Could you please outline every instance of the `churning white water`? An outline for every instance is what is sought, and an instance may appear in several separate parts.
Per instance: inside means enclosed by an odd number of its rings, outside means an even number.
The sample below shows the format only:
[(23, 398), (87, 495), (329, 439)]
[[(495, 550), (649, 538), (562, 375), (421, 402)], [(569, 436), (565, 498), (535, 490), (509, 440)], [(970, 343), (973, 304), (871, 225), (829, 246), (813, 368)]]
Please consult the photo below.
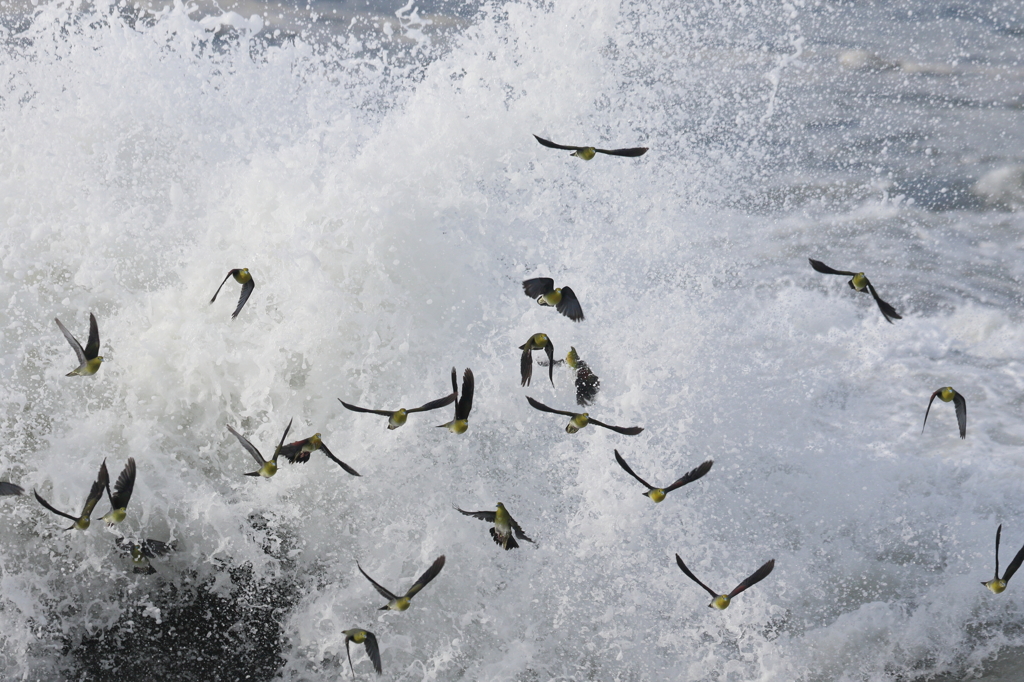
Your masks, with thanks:
[[(1024, 236), (1022, 11), (1017, 3), (903, 2), (889, 8), (862, 3), (577, 1), (460, 5), (342, 4), (136, 7), (122, 2), (24, 4), (0, 3), (0, 475), (76, 514), (104, 458), (113, 477), (134, 456), (139, 480), (123, 527), (71, 532), (29, 496), (0, 498), (0, 677), (7, 679), (329, 680), (349, 675), (342, 630), (361, 626), (377, 633), (387, 680), (817, 680), (1016, 679), (1024, 646), (1024, 577), (997, 597), (978, 584), (992, 576), (994, 530), (1003, 523), (1002, 566), (1024, 542)], [(563, 418), (532, 410), (525, 395), (565, 410), (574, 407), (573, 379), (565, 367), (520, 388), (518, 347), (534, 332), (548, 333), (560, 358), (573, 345), (602, 381), (593, 417), (646, 430), (635, 438), (592, 427), (568, 436)], [(383, 418), (345, 411), (337, 399), (375, 408), (413, 407), (448, 393), (451, 367), (474, 369), (477, 388), (468, 434), (433, 428), (453, 418), (450, 406), (388, 432)], [(319, 453), (267, 480), (243, 477), (255, 465), (225, 427), (232, 424), (268, 456), (291, 418), (293, 441), (320, 432), (333, 453), (363, 474), (353, 478)], [(522, 295), (522, 279), (550, 275), (579, 294), (587, 320), (578, 325)], [(503, 553), (481, 523), (452, 509), (491, 509), (502, 500), (536, 544)], [(77, 364), (53, 317), (85, 341), (90, 311), (98, 316), (104, 363), (96, 377), (64, 377)], [(708, 585), (725, 592), (771, 557), (776, 570), (721, 613), (674, 565), (677, 552)], [(887, 325), (870, 298), (810, 269), (807, 257), (866, 274), (904, 319)], [(117, 534), (178, 542), (153, 575), (136, 575), (113, 542)], [(392, 590), (404, 590), (442, 553), (448, 563), (405, 613), (390, 613), (355, 564)], [(710, 457), (711, 473), (655, 506), (613, 460), (616, 448), (641, 476), (663, 486)], [(638, 160), (600, 156), (587, 163), (537, 145), (532, 134), (571, 144), (651, 148)], [(952, 406), (937, 401), (921, 434), (929, 394), (949, 384), (968, 399), (967, 440), (958, 439)], [(234, 321), (238, 285), (230, 280), (214, 305), (207, 301), (229, 268), (251, 270), (257, 289)], [(373, 677), (361, 647), (354, 648), (356, 675)]]

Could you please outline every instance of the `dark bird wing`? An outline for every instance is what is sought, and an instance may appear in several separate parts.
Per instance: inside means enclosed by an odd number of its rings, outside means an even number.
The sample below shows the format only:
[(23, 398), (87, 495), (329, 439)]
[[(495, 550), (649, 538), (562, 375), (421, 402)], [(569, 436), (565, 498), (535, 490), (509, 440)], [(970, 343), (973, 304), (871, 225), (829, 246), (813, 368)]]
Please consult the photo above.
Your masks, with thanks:
[(707, 460), (692, 470), (663, 490), (666, 494), (676, 489), (701, 478), (709, 472), (713, 465), (713, 460)]
[(420, 591), (436, 577), (443, 567), (445, 563), (445, 556), (441, 555), (435, 561), (420, 577), (413, 585), (405, 595), (406, 598), (411, 598)]
[(360, 571), (382, 596), (390, 601), (393, 601), (399, 598), (368, 576), (357, 562), (357, 567)]
[(997, 529), (995, 544), (995, 570), (994, 579), (999, 579), (999, 557), (998, 559), (1001, 531), (1001, 523)]
[(923, 434), (929, 412), (930, 412), (930, 408), (935, 398), (939, 396), (941, 389), (934, 392), (931, 397), (928, 404), (926, 411), (922, 428), (922, 434)]
[(774, 567), (774, 559), (768, 561), (742, 582), (728, 595), (730, 599), (761, 581), (771, 573)]
[[(338, 401), (347, 409), (355, 412), (368, 413), (389, 417), (393, 415), (394, 411), (376, 410), (352, 405), (340, 400)], [(409, 412), (414, 410), (408, 410)]]
[(654, 487), (638, 476), (629, 466), (617, 451), (616, 449), (614, 452), (616, 460), (621, 468), (650, 490), (654, 490)]
[(582, 361), (578, 361), (575, 380), (577, 403), (582, 406), (589, 406), (594, 402), (600, 386), (600, 379), (590, 370), (588, 365)]
[(293, 422), (293, 419), (291, 419), (285, 429), (282, 436), (279, 444), (275, 450), (272, 460), (276, 462), (278, 457), (281, 453), (282, 449), (284, 446), (284, 442), (289, 432)]
[(57, 509), (51, 505), (34, 490), (33, 493), (39, 503), (51, 512), (55, 514), (76, 522), (78, 521), (78, 518), (70, 515)]
[(24, 489), (17, 485), (9, 482), (0, 482), (0, 496), (6, 496), (21, 495), (24, 493)]
[(561, 145), (542, 138), (534, 134), (534, 136), (539, 143), (544, 146), (550, 148), (574, 151), (578, 151), (584, 147)]
[(227, 425), (227, 429), (235, 436), (243, 447), (256, 461), (261, 467), (266, 463), (260, 452), (258, 450), (251, 442), (238, 432), (230, 425)]
[(377, 640), (375, 636), (372, 632), (366, 631), (366, 637), (364, 641), (364, 646), (367, 654), (370, 659), (374, 669), (378, 675), (382, 674), (382, 667), (379, 649)]
[(554, 353), (553, 344), (549, 338), (547, 343), (544, 348), (546, 354), (548, 359), (549, 367), (549, 379), (551, 382), (552, 386), (554, 386), (553, 381)]
[(444, 397), (431, 401), (419, 407), (406, 410), (407, 413), (428, 411), (440, 408), (448, 405), (456, 401), (457, 396), (455, 392), (454, 392)]
[(347, 654), (350, 665), (350, 671), (354, 678), (354, 668), (351, 659), (350, 644), (352, 640), (352, 636), (347, 634), (345, 638), (346, 650)]
[(310, 453), (301, 451), (303, 447), (309, 439), (304, 439), (285, 445), (279, 446), (279, 454), (284, 456), (290, 463), (304, 463), (309, 461)]
[(210, 301), (211, 304), (215, 302), (216, 298), (227, 279), (232, 276), (235, 270), (230, 270), (226, 276)]
[(81, 517), (90, 517), (93, 510), (97, 503), (101, 500), (109, 485), (109, 475), (104, 460), (101, 464), (97, 479), (93, 484), (88, 497), (81, 513)]
[(339, 465), (348, 473), (354, 476), (361, 476), (358, 472), (348, 465), (333, 455), (326, 445), (322, 445), (321, 449), (327, 457)]
[(893, 319), (902, 319), (902, 318), (891, 305), (880, 298), (872, 284), (868, 280), (867, 285), (869, 290), (885, 319), (890, 323), (892, 323)]
[(496, 515), (496, 511), (478, 511), (474, 512), (462, 510), (455, 505), (455, 509), (464, 515), (471, 516), (480, 520), (492, 523), (495, 521)]
[(95, 359), (99, 353), (100, 342), (97, 321), (94, 314), (90, 313), (90, 329), (88, 342), (84, 350), (85, 358), (89, 360)]
[(643, 427), (620, 427), (606, 424), (590, 417), (589, 423), (609, 429), (624, 435), (637, 435), (643, 431)]
[(492, 526), (489, 530), (489, 533), (495, 543), (507, 551), (515, 548), (519, 548), (519, 545), (511, 532), (507, 537), (499, 534), (496, 528)]
[(468, 419), (472, 406), (475, 389), (475, 380), (474, 375), (471, 369), (468, 368), (464, 371), (462, 389), (462, 395), (456, 406), (455, 416), (456, 420)]
[(533, 363), (532, 358), (532, 352), (529, 347), (529, 343), (525, 344), (521, 358), (521, 386), (529, 386), (532, 378)]
[(676, 558), (677, 564), (684, 574), (708, 592), (713, 598), (717, 598), (719, 595), (706, 585), (699, 580), (686, 566), (678, 554), (676, 554)]
[(854, 276), (858, 273), (847, 271), (839, 271), (832, 268), (819, 261), (808, 258), (809, 261), (813, 269), (821, 273), (826, 274), (848, 276)]
[(584, 315), (578, 299), (572, 289), (566, 286), (561, 288), (561, 299), (556, 307), (557, 311), (572, 320), (578, 322), (584, 320)]
[(649, 150), (645, 147), (639, 147), (637, 148), (629, 148), (610, 150), (595, 148), (595, 152), (610, 155), (626, 157), (637, 157), (641, 156)]
[(118, 477), (114, 486), (114, 490), (110, 500), (113, 509), (119, 509), (126, 508), (132, 496), (136, 475), (136, 464), (134, 458), (129, 458), (126, 465)]
[(236, 318), (249, 298), (255, 286), (254, 280), (250, 275), (249, 279), (242, 287), (238, 304), (235, 310), (232, 314), (232, 319)]
[[(543, 295), (550, 293), (554, 290), (554, 279), (542, 277), (530, 279), (523, 281), (523, 289), (525, 294), (530, 297), (535, 299)], [(574, 148), (565, 148), (568, 149), (576, 149)]]
[(510, 524), (513, 531), (518, 539), (528, 541), (532, 543), (537, 544), (526, 535), (520, 526), (510, 515)]
[(77, 340), (60, 321), (58, 318), (55, 318), (55, 322), (75, 352), (80, 364), (85, 364), (87, 360), (85, 353), (81, 345)]
[(956, 416), (959, 428), (960, 437), (965, 440), (966, 434), (966, 400), (959, 392), (955, 392), (953, 399)]
[(1017, 553), (1007, 567), (1002, 579), (1008, 582), (1024, 561), (1024, 546)]
[(552, 413), (572, 417), (577, 416), (577, 413), (559, 410), (549, 407), (532, 398), (527, 395), (527, 400), (531, 406), (540, 411)]

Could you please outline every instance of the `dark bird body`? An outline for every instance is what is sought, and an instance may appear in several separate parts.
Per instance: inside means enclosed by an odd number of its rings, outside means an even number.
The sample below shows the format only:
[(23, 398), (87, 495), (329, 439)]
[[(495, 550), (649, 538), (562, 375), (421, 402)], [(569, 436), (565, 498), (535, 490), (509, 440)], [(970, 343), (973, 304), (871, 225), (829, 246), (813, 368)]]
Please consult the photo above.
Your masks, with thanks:
[(1001, 523), (997, 530), (995, 548), (995, 570), (994, 577), (991, 581), (983, 582), (984, 585), (995, 594), (1000, 594), (1005, 590), (1010, 579), (1020, 567), (1024, 559), (1024, 547), (1021, 548), (1007, 567), (1002, 577), (999, 577), (999, 550), (1001, 531)]
[(141, 574), (153, 574), (158, 571), (151, 565), (150, 560), (159, 557), (165, 556), (176, 548), (176, 543), (167, 543), (149, 538), (138, 542), (131, 541), (119, 537), (114, 540), (120, 551), (127, 556), (131, 557), (134, 573)]
[(826, 274), (845, 276), (850, 276), (849, 286), (856, 291), (870, 293), (887, 322), (892, 323), (894, 319), (903, 319), (890, 304), (882, 300), (873, 286), (863, 272), (841, 271), (834, 269), (817, 260), (809, 259), (810, 264), (815, 271)]
[(227, 279), (233, 277), (242, 287), (239, 300), (235, 310), (231, 315), (232, 319), (236, 318), (249, 298), (255, 286), (254, 281), (247, 268), (230, 270), (210, 301), (210, 304), (214, 303), (220, 291)]
[(108, 526), (122, 522), (126, 516), (126, 509), (132, 495), (136, 478), (136, 464), (134, 458), (129, 458), (126, 465), (116, 480), (113, 493), (107, 484), (106, 489), (111, 506), (111, 511), (102, 517), (107, 522)]
[(532, 398), (527, 396), (527, 400), (531, 406), (540, 411), (552, 413), (570, 417), (570, 423), (565, 427), (566, 432), (572, 434), (577, 432), (589, 424), (592, 424), (603, 427), (624, 435), (637, 435), (643, 431), (643, 427), (620, 427), (606, 424), (590, 417), (588, 413), (576, 413), (568, 411), (558, 410), (547, 406)]
[(95, 374), (103, 361), (103, 357), (99, 355), (100, 342), (97, 322), (94, 314), (90, 313), (90, 328), (88, 342), (84, 349), (78, 341), (61, 322), (58, 318), (54, 318), (57, 325), (75, 352), (79, 363), (78, 367), (70, 372), (65, 376), (90, 376)]
[(265, 460), (257, 448), (247, 439), (234, 429), (231, 425), (226, 425), (229, 432), (233, 434), (243, 447), (250, 454), (260, 467), (258, 470), (246, 473), (245, 476), (260, 476), (266, 478), (272, 477), (277, 471), (278, 467), (277, 462), (284, 446), (284, 441), (290, 430), (293, 420), (290, 420), (281, 438), (280, 443), (275, 450), (273, 457), (269, 460)]
[(521, 358), (521, 386), (529, 386), (532, 378), (533, 365), (532, 351), (537, 350), (544, 350), (548, 358), (549, 378), (553, 387), (554, 350), (552, 342), (546, 334), (538, 333), (531, 336), (526, 343), (518, 348), (523, 351)]
[(394, 610), (403, 611), (409, 608), (411, 599), (437, 576), (445, 564), (445, 556), (441, 555), (434, 562), (420, 577), (413, 585), (406, 594), (400, 597), (394, 594), (375, 581), (357, 564), (357, 568), (383, 597), (389, 600), (388, 604), (378, 610)]
[(534, 134), (534, 136), (539, 143), (544, 146), (550, 148), (572, 151), (571, 155), (586, 160), (591, 160), (598, 153), (609, 155), (625, 157), (637, 157), (642, 156), (649, 149), (645, 147), (628, 148), (609, 150), (597, 148), (589, 146), (575, 146), (558, 144), (542, 138)]
[(304, 463), (309, 461), (311, 453), (318, 450), (322, 451), (327, 457), (342, 467), (345, 471), (354, 476), (361, 476), (354, 469), (333, 455), (321, 439), (321, 434), (317, 433), (306, 439), (281, 446), (278, 453), (283, 456), (291, 463)]
[(577, 322), (585, 320), (581, 306), (573, 290), (569, 287), (554, 288), (554, 279), (541, 277), (523, 281), (523, 290), (526, 295), (534, 299), (542, 306), (555, 307), (557, 311), (572, 320)]
[(489, 530), (493, 541), (507, 551), (519, 547), (516, 538), (533, 543), (535, 542), (527, 536), (519, 525), (511, 516), (503, 504), (498, 502), (496, 511), (466, 511), (456, 506), (455, 509), (464, 515), (473, 517), (495, 525)]
[(967, 419), (966, 414), (966, 402), (965, 398), (951, 387), (944, 387), (939, 389), (932, 394), (927, 407), (922, 428), (922, 434), (926, 424), (931, 405), (936, 397), (945, 402), (953, 401), (961, 440), (965, 439)]
[(350, 667), (353, 677), (355, 676), (351, 660), (350, 643), (363, 644), (366, 652), (375, 671), (378, 675), (382, 674), (382, 667), (378, 643), (374, 633), (361, 629), (351, 629), (343, 631), (345, 638), (346, 650)]
[(728, 595), (717, 593), (699, 580), (686, 566), (678, 554), (676, 555), (677, 564), (684, 574), (704, 589), (714, 598), (708, 607), (723, 610), (728, 607), (732, 599), (737, 595), (761, 581), (771, 573), (774, 567), (774, 559), (768, 561), (743, 581)]
[(642, 495), (647, 496), (656, 503), (661, 502), (667, 494), (687, 484), (700, 479), (709, 472), (713, 464), (713, 460), (707, 460), (665, 488), (657, 488), (651, 485), (641, 478), (632, 470), (616, 449), (614, 452), (616, 460), (623, 470), (624, 470), (649, 490)]
[(472, 407), (475, 390), (475, 378), (472, 370), (468, 368), (464, 371), (461, 398), (458, 397), (457, 373), (453, 366), (451, 375), (453, 394), (456, 398), (454, 419), (437, 428), (448, 428), (451, 432), (459, 434), (465, 433), (468, 429), (468, 420)]
[(97, 503), (101, 500), (109, 482), (109, 476), (104, 460), (101, 466), (96, 480), (92, 485), (91, 489), (80, 515), (76, 517), (57, 509), (51, 505), (35, 491), (32, 492), (39, 503), (51, 512), (72, 521), (74, 525), (64, 530), (70, 530), (74, 529), (85, 530), (89, 528), (91, 521), (91, 515)]
[(410, 409), (400, 408), (396, 411), (378, 410), (360, 407), (338, 400), (347, 409), (355, 412), (375, 414), (388, 417), (388, 430), (393, 430), (398, 428), (406, 423), (408, 414), (419, 412), (431, 411), (448, 405), (456, 400), (456, 393), (454, 392), (442, 398), (431, 401), (419, 407)]

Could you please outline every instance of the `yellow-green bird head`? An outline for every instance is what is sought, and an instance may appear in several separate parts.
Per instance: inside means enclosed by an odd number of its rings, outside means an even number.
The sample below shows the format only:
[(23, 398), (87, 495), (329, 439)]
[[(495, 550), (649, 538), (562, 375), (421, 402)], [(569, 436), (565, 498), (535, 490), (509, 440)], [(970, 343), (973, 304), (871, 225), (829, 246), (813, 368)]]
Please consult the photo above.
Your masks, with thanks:
[(576, 433), (581, 429), (585, 427), (589, 424), (589, 413), (581, 413), (573, 417), (567, 425), (565, 429), (567, 433), (572, 434)]
[(393, 413), (389, 418), (389, 423), (387, 429), (392, 430), (398, 428), (406, 423), (408, 416), (406, 409), (402, 408)]
[(1000, 594), (1006, 589), (1008, 582), (1024, 562), (1024, 547), (1021, 548), (1007, 567), (1002, 577), (999, 576), (999, 548), (1001, 533), (1001, 524), (997, 529), (995, 547), (995, 569), (993, 579), (982, 583), (987, 588), (995, 594)]
[(580, 361), (579, 355), (574, 347), (571, 347), (569, 351), (566, 356), (566, 362), (573, 370), (577, 369)]
[(251, 280), (251, 276), (249, 272), (248, 268), (238, 269), (232, 270), (232, 274), (236, 282), (243, 284), (247, 283)]
[(593, 159), (596, 154), (596, 149), (593, 147), (583, 147), (571, 153), (571, 155), (587, 161)]
[(855, 274), (849, 282), (849, 286), (857, 291), (862, 292), (866, 290), (868, 281), (863, 271)]

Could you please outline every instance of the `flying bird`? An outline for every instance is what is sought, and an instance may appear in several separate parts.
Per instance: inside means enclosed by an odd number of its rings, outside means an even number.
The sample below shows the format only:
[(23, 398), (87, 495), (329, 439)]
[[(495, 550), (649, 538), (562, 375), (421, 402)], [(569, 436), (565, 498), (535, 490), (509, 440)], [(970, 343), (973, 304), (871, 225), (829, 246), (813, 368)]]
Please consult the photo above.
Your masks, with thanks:
[(995, 570), (994, 577), (991, 581), (983, 582), (983, 585), (996, 594), (1002, 593), (1006, 588), (1008, 582), (1024, 561), (1024, 547), (1021, 548), (1007, 567), (1001, 580), (999, 577), (999, 561), (998, 557), (1001, 532), (1001, 523), (997, 530), (995, 548)]
[(276, 473), (278, 468), (277, 463), (278, 458), (281, 453), (284, 446), (284, 441), (290, 430), (293, 420), (290, 420), (281, 438), (280, 444), (275, 450), (273, 457), (269, 460), (265, 460), (256, 447), (247, 439), (234, 429), (231, 425), (227, 425), (227, 429), (237, 438), (240, 443), (253, 458), (260, 467), (258, 470), (246, 473), (245, 476), (260, 476), (266, 478), (270, 478)]
[(643, 427), (620, 427), (606, 424), (590, 417), (588, 413), (576, 413), (568, 411), (557, 410), (547, 406), (532, 398), (527, 396), (528, 403), (537, 410), (571, 417), (569, 424), (565, 428), (567, 433), (572, 434), (577, 432), (589, 424), (592, 424), (606, 428), (625, 435), (636, 435), (643, 431)]
[(929, 412), (933, 401), (937, 397), (944, 402), (953, 401), (961, 439), (965, 439), (966, 435), (966, 402), (965, 398), (951, 387), (944, 387), (939, 389), (932, 394), (927, 407), (922, 430), (923, 434)]
[(75, 352), (80, 365), (65, 376), (90, 376), (95, 374), (103, 361), (103, 357), (98, 355), (100, 343), (97, 321), (94, 314), (90, 313), (90, 328), (88, 342), (84, 350), (79, 342), (56, 317), (55, 322)]
[(526, 536), (519, 524), (509, 514), (503, 503), (498, 502), (496, 511), (466, 511), (456, 506), (455, 509), (464, 515), (471, 516), (494, 525), (489, 531), (493, 541), (507, 551), (519, 547), (515, 537), (535, 544), (533, 540)]
[(14, 496), (21, 495), (25, 492), (23, 488), (15, 484), (8, 482), (0, 482), (0, 496)]
[(330, 459), (342, 467), (345, 471), (354, 476), (361, 476), (354, 469), (336, 457), (332, 453), (323, 442), (320, 433), (317, 433), (306, 439), (281, 446), (275, 453), (275, 457), (279, 454), (284, 456), (290, 463), (304, 463), (309, 461), (311, 452), (321, 450)]
[(475, 381), (473, 372), (468, 367), (463, 373), (462, 397), (458, 398), (457, 376), (456, 369), (452, 367), (452, 378), (453, 394), (456, 399), (454, 420), (446, 423), (437, 428), (448, 428), (451, 432), (459, 434), (465, 433), (468, 428), (468, 418), (471, 411), (474, 394)]
[(554, 279), (543, 277), (523, 281), (523, 288), (525, 295), (535, 299), (540, 306), (556, 307), (557, 311), (575, 322), (584, 321), (584, 315), (576, 295), (570, 287), (554, 288)]
[(102, 517), (106, 521), (108, 526), (122, 522), (126, 516), (126, 508), (132, 496), (136, 477), (136, 464), (134, 458), (130, 457), (126, 465), (116, 480), (113, 493), (109, 486), (109, 480), (106, 486), (107, 495), (112, 508), (110, 512)]
[(743, 581), (729, 594), (719, 594), (700, 581), (686, 566), (678, 554), (676, 554), (676, 561), (683, 573), (709, 593), (714, 598), (709, 607), (721, 610), (727, 608), (735, 596), (761, 581), (771, 573), (774, 567), (774, 559), (768, 561)]
[(74, 529), (85, 530), (89, 528), (91, 520), (91, 514), (97, 503), (101, 500), (109, 482), (109, 476), (104, 460), (101, 466), (96, 480), (93, 484), (80, 516), (76, 517), (61, 511), (51, 505), (35, 491), (33, 491), (35, 497), (40, 504), (53, 513), (73, 521), (73, 525), (65, 530), (70, 530)]
[(148, 539), (137, 542), (126, 540), (121, 537), (117, 537), (114, 542), (122, 553), (131, 557), (134, 573), (141, 574), (153, 574), (157, 572), (150, 562), (151, 559), (164, 556), (176, 549), (176, 543), (166, 543), (158, 540)]
[(355, 406), (340, 400), (341, 404), (347, 409), (355, 412), (375, 414), (388, 417), (388, 430), (393, 430), (398, 428), (406, 423), (408, 414), (429, 411), (449, 405), (456, 400), (457, 394), (454, 392), (442, 398), (431, 401), (419, 407), (409, 409), (401, 408), (395, 411), (377, 410)]
[(833, 269), (821, 262), (813, 259), (808, 259), (813, 269), (820, 273), (853, 277), (848, 283), (851, 289), (861, 292), (870, 292), (886, 321), (892, 323), (894, 319), (903, 319), (890, 304), (882, 300), (873, 286), (862, 272), (841, 271)]
[(637, 157), (642, 156), (649, 148), (643, 147), (609, 150), (586, 146), (575, 146), (558, 144), (542, 138), (534, 134), (534, 136), (541, 145), (550, 148), (568, 150), (574, 152), (569, 156), (574, 156), (586, 160), (591, 160), (598, 153), (609, 155), (627, 157)]
[(518, 348), (523, 351), (521, 358), (521, 386), (527, 386), (531, 383), (533, 367), (532, 351), (537, 350), (544, 350), (548, 358), (549, 378), (553, 386), (554, 351), (552, 342), (546, 334), (538, 333), (531, 336), (526, 343)]
[(349, 643), (364, 644), (366, 652), (376, 672), (379, 676), (382, 672), (382, 668), (378, 644), (374, 633), (361, 629), (344, 630), (346, 648), (348, 659), (353, 677), (355, 676), (352, 664)]
[(593, 403), (599, 390), (600, 380), (591, 370), (586, 362), (580, 359), (575, 348), (572, 346), (566, 357), (566, 362), (575, 372), (575, 381), (577, 404), (586, 407)]
[(233, 277), (237, 283), (243, 284), (237, 306), (231, 317), (235, 319), (249, 298), (255, 286), (254, 281), (247, 268), (230, 270), (210, 301), (211, 304), (214, 303), (221, 289), (228, 278)]
[(445, 564), (445, 556), (441, 555), (434, 562), (420, 577), (412, 586), (405, 595), (400, 597), (392, 593), (368, 576), (357, 563), (359, 570), (382, 596), (390, 601), (378, 610), (394, 610), (403, 611), (409, 608), (411, 599), (437, 576)]
[(656, 503), (662, 502), (667, 494), (685, 485), (701, 478), (709, 472), (713, 464), (713, 460), (708, 460), (699, 465), (665, 488), (657, 488), (651, 485), (641, 478), (632, 470), (616, 449), (614, 452), (616, 460), (621, 467), (629, 474), (649, 490), (643, 494)]

